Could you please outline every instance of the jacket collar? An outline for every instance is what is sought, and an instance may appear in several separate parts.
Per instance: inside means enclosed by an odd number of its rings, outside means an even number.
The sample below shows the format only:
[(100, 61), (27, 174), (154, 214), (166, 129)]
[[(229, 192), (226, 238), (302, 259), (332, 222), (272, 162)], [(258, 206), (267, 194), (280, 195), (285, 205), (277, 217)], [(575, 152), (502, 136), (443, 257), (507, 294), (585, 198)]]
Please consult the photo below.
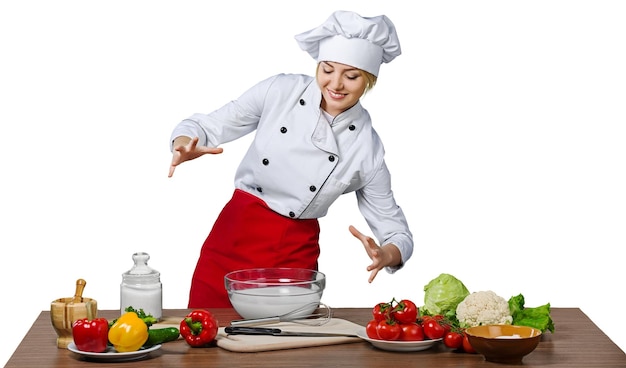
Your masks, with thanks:
[(336, 140), (336, 136), (344, 134), (348, 131), (358, 134), (358, 130), (362, 130), (369, 121), (362, 118), (365, 112), (359, 100), (353, 107), (336, 116), (330, 125), (321, 112), (320, 106), (322, 98), (321, 90), (313, 78), (311, 82), (305, 91), (302, 96), (306, 106), (317, 119), (317, 124), (311, 138), (314, 145), (323, 150), (337, 155), (339, 151)]
[[(313, 76), (311, 80), (301, 97), (300, 103), (304, 103), (307, 108), (313, 113), (320, 114), (321, 103), (322, 99), (322, 93)], [(359, 100), (354, 106), (336, 116), (331, 125), (336, 129), (338, 128), (343, 129), (351, 123), (360, 119), (364, 111), (364, 110)]]

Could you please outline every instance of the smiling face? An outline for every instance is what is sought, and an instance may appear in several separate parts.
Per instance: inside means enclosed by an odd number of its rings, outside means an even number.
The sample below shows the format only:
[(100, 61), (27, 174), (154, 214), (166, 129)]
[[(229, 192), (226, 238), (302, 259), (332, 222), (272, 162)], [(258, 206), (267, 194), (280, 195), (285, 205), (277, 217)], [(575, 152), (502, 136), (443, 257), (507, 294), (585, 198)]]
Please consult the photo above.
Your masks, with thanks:
[(323, 61), (319, 63), (316, 75), (317, 81), (323, 95), (321, 106), (325, 111), (334, 116), (354, 106), (365, 92), (368, 82), (361, 70), (341, 63)]

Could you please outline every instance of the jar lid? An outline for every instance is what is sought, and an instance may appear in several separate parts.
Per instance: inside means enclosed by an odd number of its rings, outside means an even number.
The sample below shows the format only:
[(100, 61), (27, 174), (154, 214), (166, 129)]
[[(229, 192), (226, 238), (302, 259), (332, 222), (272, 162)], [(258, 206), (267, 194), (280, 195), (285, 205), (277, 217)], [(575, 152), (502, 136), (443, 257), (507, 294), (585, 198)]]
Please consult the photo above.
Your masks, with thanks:
[(148, 281), (158, 282), (160, 277), (160, 273), (147, 265), (147, 263), (150, 258), (149, 254), (144, 252), (140, 252), (133, 254), (132, 258), (134, 262), (134, 266), (128, 271), (122, 274), (123, 278), (132, 280), (137, 281), (141, 280)]

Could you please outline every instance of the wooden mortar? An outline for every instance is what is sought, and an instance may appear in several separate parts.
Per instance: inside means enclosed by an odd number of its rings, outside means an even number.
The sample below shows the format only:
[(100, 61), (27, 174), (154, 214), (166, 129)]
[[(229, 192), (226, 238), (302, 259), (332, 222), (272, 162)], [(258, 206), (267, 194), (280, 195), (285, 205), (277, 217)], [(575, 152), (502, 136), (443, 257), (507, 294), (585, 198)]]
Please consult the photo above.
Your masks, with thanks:
[(53, 327), (58, 336), (57, 343), (57, 348), (66, 348), (73, 341), (72, 330), (72, 325), (76, 320), (86, 318), (90, 320), (97, 317), (97, 304), (96, 300), (89, 298), (83, 298), (82, 294), (87, 281), (80, 279), (76, 281), (76, 289), (74, 297), (60, 298), (51, 302), (50, 313)]

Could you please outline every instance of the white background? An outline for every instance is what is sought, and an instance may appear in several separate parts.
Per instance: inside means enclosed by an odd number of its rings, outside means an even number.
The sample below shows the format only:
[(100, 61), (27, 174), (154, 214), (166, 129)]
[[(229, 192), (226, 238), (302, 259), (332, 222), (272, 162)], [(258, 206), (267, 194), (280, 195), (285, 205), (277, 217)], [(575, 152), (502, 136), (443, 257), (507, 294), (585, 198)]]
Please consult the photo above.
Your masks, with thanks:
[(386, 14), (396, 24), (404, 54), (382, 68), (378, 85), (363, 101), (384, 141), (396, 196), (415, 234), (415, 253), (404, 269), (393, 275), (381, 273), (372, 285), (367, 283), (367, 255), (346, 228), (351, 224), (369, 234), (351, 194), (341, 198), (322, 221), (320, 268), (329, 280), (323, 301), (334, 307), (366, 307), (396, 297), (423, 301), (423, 285), (444, 271), (460, 278), (471, 291), (492, 290), (506, 298), (523, 292), (528, 308), (550, 302), (553, 307), (580, 307), (622, 350), (626, 349), (623, 314), (625, 281), (622, 252), (626, 243), (626, 67), (626, 5), (620, 1), (415, 1), (410, 9), (405, 1), (296, 2), (246, 1), (214, 2), (190, 1), (3, 1), (0, 6), (0, 156), (2, 181), (0, 230), (3, 332), (0, 336), (0, 363), (6, 362), (37, 316), (54, 299), (73, 295), (76, 278), (88, 280), (84, 296), (97, 299), (100, 309), (118, 309), (121, 274), (132, 266), (131, 254), (143, 250), (151, 255), (150, 265), (162, 273), (165, 308), (186, 308), (189, 281), (202, 243), (219, 211), (231, 194), (234, 172), (250, 137), (225, 145), (222, 156), (208, 156), (180, 166), (173, 178), (166, 178), (171, 155), (167, 143), (174, 124), (196, 112), (209, 112), (231, 100), (258, 81), (279, 72), (313, 74), (316, 63), (297, 46), (292, 36), (321, 24), (334, 10), (349, 9), (367, 16)]

